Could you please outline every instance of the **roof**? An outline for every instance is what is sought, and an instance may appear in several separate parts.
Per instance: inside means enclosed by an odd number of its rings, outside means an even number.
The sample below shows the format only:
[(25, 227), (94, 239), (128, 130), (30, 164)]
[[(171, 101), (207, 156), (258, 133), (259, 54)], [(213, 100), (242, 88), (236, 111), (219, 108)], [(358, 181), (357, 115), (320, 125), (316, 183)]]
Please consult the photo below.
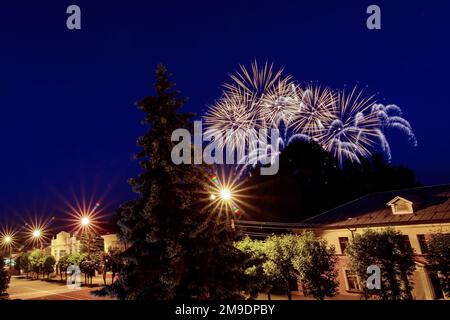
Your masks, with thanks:
[[(340, 206), (302, 221), (302, 223), (327, 228), (346, 228), (366, 226), (400, 225), (409, 224), (435, 223), (450, 222), (450, 184), (445, 185), (440, 185), (384, 192), (373, 193), (344, 204)], [(414, 213), (410, 214), (393, 214), (391, 208), (388, 203), (396, 197), (400, 197), (412, 202), (414, 207)]]

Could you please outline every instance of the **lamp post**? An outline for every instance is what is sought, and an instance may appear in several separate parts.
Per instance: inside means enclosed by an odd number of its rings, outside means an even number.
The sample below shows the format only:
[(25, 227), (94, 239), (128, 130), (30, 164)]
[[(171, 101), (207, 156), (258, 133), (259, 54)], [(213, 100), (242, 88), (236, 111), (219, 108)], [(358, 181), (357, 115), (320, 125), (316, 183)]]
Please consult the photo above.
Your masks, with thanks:
[[(40, 239), (42, 235), (42, 230), (40, 229), (34, 229), (32, 232), (31, 236), (34, 242), (40, 242)], [(42, 248), (42, 243), (41, 246)]]
[(89, 227), (91, 222), (89, 217), (85, 216), (83, 217), (81, 217), (80, 221), (83, 232), (85, 232), (87, 237), (87, 244), (88, 256), (90, 256), (90, 236)]
[(12, 273), (12, 244), (13, 240), (12, 236), (8, 235), (6, 235), (3, 240), (4, 244), (8, 246), (9, 248), (9, 269), (11, 275)]
[[(229, 179), (223, 184), (220, 180), (216, 175), (212, 175), (211, 179), (214, 184), (213, 191), (210, 196), (210, 201), (218, 202), (218, 206), (220, 203), (220, 208), (225, 207), (227, 221), (230, 220), (231, 227), (234, 232), (235, 228), (235, 224), (234, 219), (241, 212), (239, 208), (236, 203), (238, 196), (235, 194), (238, 193), (238, 185), (236, 185), (235, 181)], [(231, 211), (231, 220), (230, 217), (230, 209)]]
[[(225, 187), (220, 189), (220, 197), (222, 201), (228, 204), (232, 201), (232, 194), (231, 190)], [(232, 217), (230, 221), (231, 223), (231, 227), (234, 232), (235, 229), (234, 218)], [(226, 209), (227, 218), (229, 218), (228, 206), (227, 204)]]

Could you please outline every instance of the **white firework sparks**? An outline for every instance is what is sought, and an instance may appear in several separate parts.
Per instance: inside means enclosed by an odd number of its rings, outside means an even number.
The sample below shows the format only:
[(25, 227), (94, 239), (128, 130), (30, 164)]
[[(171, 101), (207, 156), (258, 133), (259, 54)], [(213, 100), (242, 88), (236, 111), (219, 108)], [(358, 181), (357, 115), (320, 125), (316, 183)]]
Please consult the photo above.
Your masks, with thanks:
[(336, 96), (329, 88), (323, 88), (310, 84), (304, 89), (298, 88), (299, 94), (301, 97), (300, 103), (296, 104), (298, 108), (295, 113), (295, 117), (292, 122), (291, 126), (294, 132), (304, 134), (312, 138), (314, 138), (325, 130), (328, 125), (333, 121), (333, 116), (335, 109)]
[(390, 127), (398, 129), (404, 132), (415, 147), (418, 145), (417, 140), (413, 132), (411, 124), (407, 120), (402, 117), (402, 112), (401, 108), (394, 104), (385, 105), (381, 104), (374, 104), (372, 107), (372, 112), (377, 114), (381, 123), (385, 127)]
[[(401, 109), (394, 104), (387, 105), (377, 104), (373, 96), (366, 97), (356, 87), (348, 92), (344, 91), (335, 92), (328, 88), (317, 85), (308, 84), (304, 87), (295, 84), (290, 76), (282, 77), (283, 68), (275, 72), (272, 64), (265, 64), (261, 68), (253, 61), (250, 71), (240, 65), (240, 70), (230, 76), (233, 81), (225, 85), (223, 95), (207, 112), (204, 118), (207, 127), (205, 131), (206, 136), (220, 135), (225, 138), (222, 144), (233, 150), (244, 150), (247, 154), (239, 163), (245, 162), (241, 172), (259, 162), (269, 162), (278, 157), (282, 149), (294, 140), (314, 141), (336, 157), (341, 165), (347, 159), (359, 163), (361, 158), (370, 156), (377, 147), (384, 152), (389, 160), (391, 159), (391, 149), (384, 132), (386, 128), (395, 128), (405, 132), (414, 146), (418, 145), (410, 123), (402, 117)], [(261, 141), (257, 133), (262, 129), (279, 129), (284, 135), (273, 144), (269, 141)]]
[(380, 138), (380, 134), (378, 116), (370, 112), (374, 102), (373, 97), (362, 97), (362, 91), (357, 92), (356, 86), (352, 91), (348, 93), (342, 91), (337, 94), (336, 105), (333, 109), (332, 121), (326, 129), (316, 137), (323, 148), (333, 154), (338, 160), (340, 164), (347, 158), (353, 161), (359, 162), (361, 157), (366, 157), (371, 155), (371, 147), (375, 146), (377, 141), (384, 140), (384, 136)]
[(204, 117), (205, 124), (208, 125), (204, 135), (209, 139), (213, 137), (221, 137), (222, 139), (218, 144), (219, 147), (227, 146), (232, 151), (237, 149), (244, 144), (254, 143), (254, 138), (257, 134), (260, 124), (257, 107), (257, 102), (250, 93), (224, 92), (223, 96), (212, 106), (208, 110)]
[(289, 127), (295, 116), (301, 101), (297, 94), (297, 89), (295, 84), (283, 79), (268, 89), (266, 93), (262, 95), (259, 107), (260, 116), (264, 126), (271, 127), (281, 127), (279, 126)]

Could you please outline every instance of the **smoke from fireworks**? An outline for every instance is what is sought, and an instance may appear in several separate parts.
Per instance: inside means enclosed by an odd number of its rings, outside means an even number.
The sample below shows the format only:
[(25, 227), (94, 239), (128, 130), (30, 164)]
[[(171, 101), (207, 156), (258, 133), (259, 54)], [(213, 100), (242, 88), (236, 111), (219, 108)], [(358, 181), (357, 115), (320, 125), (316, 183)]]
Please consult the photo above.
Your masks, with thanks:
[[(223, 143), (234, 150), (240, 148), (248, 151), (244, 159), (245, 164), (243, 170), (248, 166), (262, 160), (261, 156), (272, 159), (286, 146), (292, 141), (298, 139), (315, 141), (336, 157), (341, 165), (347, 159), (354, 162), (360, 162), (360, 159), (370, 156), (374, 150), (382, 150), (390, 161), (391, 150), (384, 132), (388, 128), (396, 128), (404, 132), (415, 147), (417, 143), (410, 123), (402, 117), (401, 109), (395, 105), (378, 104), (373, 96), (364, 96), (363, 91), (356, 88), (349, 91), (336, 91), (313, 84), (297, 85), (290, 76), (282, 76), (283, 70), (274, 71), (273, 64), (260, 67), (253, 61), (250, 71), (241, 65), (239, 71), (231, 75), (232, 82), (225, 84), (222, 97), (210, 106), (204, 117), (206, 125), (205, 136), (219, 135), (224, 138)], [(273, 143), (262, 141), (257, 137), (259, 129), (280, 129), (284, 134)]]

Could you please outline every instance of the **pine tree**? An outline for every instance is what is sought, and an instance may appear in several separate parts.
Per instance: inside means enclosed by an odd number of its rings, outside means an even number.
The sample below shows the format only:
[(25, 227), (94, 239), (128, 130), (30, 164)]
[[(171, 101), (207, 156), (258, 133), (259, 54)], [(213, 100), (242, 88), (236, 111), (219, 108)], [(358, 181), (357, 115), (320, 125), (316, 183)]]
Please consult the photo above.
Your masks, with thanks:
[(192, 131), (192, 114), (179, 112), (186, 101), (173, 88), (175, 84), (169, 81), (169, 75), (165, 67), (159, 64), (156, 71), (155, 95), (145, 98), (136, 104), (146, 115), (143, 123), (150, 127), (147, 133), (138, 139), (137, 145), (143, 149), (136, 156), (140, 161), (141, 173), (129, 182), (138, 197), (120, 206), (116, 217), (119, 228), (119, 235), (126, 248), (121, 257), (123, 264), (117, 280), (105, 289), (95, 293), (99, 295), (111, 294), (123, 299), (167, 300), (172, 299), (215, 299), (240, 298), (243, 291), (248, 291), (248, 278), (244, 273), (244, 264), (248, 255), (234, 247), (234, 241), (237, 236), (227, 223), (218, 219), (217, 212), (211, 212), (205, 202), (209, 200), (211, 168), (204, 165), (174, 164), (170, 158), (174, 144), (171, 140), (172, 131), (182, 128)]
[[(240, 299), (244, 298), (243, 293), (247, 296), (252, 296), (254, 285), (252, 282), (255, 278), (254, 275), (246, 273), (248, 262), (252, 257), (247, 253), (238, 249), (233, 243), (241, 236), (231, 229), (230, 225), (225, 221), (218, 220), (214, 219), (202, 223), (203, 227), (200, 233), (197, 230), (195, 237), (191, 237), (187, 243), (190, 250), (187, 251), (185, 262), (185, 269), (186, 275), (177, 290), (177, 297), (185, 299), (199, 299), (203, 300), (208, 299), (214, 300), (225, 299)], [(214, 216), (214, 212), (207, 212), (208, 217)]]
[(104, 251), (104, 240), (98, 233), (93, 230), (83, 230), (80, 235), (80, 252), (87, 255), (102, 255)]

